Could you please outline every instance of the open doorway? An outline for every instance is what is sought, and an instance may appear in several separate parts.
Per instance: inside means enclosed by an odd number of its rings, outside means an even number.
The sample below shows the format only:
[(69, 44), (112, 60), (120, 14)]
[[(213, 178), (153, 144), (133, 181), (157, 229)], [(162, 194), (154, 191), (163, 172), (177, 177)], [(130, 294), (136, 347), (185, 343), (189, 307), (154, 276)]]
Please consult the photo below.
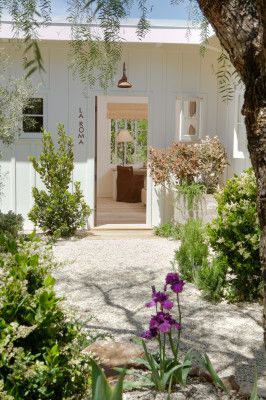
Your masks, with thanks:
[(119, 96), (97, 96), (96, 135), (96, 150), (97, 154), (96, 159), (96, 205), (95, 226), (100, 226), (109, 227), (123, 225), (146, 226), (147, 188), (147, 154), (148, 132), (148, 99), (145, 97)]

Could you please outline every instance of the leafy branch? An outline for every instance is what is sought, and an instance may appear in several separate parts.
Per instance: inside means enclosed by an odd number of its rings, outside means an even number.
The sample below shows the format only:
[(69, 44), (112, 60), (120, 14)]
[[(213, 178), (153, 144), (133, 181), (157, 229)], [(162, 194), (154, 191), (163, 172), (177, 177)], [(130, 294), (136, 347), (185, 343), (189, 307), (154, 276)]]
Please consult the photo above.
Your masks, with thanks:
[(12, 19), (13, 23), (13, 29), (17, 37), (23, 36), (24, 40), (24, 67), (26, 71), (26, 77), (27, 77), (37, 70), (41, 71), (45, 71), (44, 64), (38, 42), (38, 31), (41, 26), (46, 26), (51, 20), (51, 0), (26, 0), (22, 1), (18, 0), (2, 0), (0, 4), (0, 23), (2, 18), (2, 11), (5, 9)]
[(223, 50), (217, 59), (218, 64), (218, 68), (216, 74), (218, 85), (218, 90), (221, 96), (223, 101), (228, 102), (232, 100), (234, 96), (234, 94), (236, 87), (241, 85), (242, 81), (239, 75), (232, 65), (227, 54)]

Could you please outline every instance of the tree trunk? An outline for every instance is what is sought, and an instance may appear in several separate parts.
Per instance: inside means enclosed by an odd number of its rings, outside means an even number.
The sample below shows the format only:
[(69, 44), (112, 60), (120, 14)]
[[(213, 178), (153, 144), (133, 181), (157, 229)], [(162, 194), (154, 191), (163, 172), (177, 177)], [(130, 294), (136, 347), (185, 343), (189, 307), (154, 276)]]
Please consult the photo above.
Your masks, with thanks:
[(257, 199), (260, 226), (261, 230), (260, 249), (260, 255), (264, 285), (264, 295), (263, 318), (264, 339), (265, 349), (266, 347), (266, 107), (265, 105), (255, 110), (254, 107), (254, 102), (249, 96), (249, 90), (247, 87), (245, 94), (244, 110), (248, 141), (248, 147), (250, 154), (252, 165), (255, 171), (257, 181), (258, 193)]
[(202, 11), (213, 27), (222, 46), (228, 53), (231, 61), (237, 71), (240, 75), (246, 87), (244, 104), (242, 112), (245, 117), (245, 121), (247, 133), (248, 145), (251, 161), (256, 175), (258, 190), (258, 198), (257, 196), (259, 220), (261, 231), (260, 254), (264, 287), (263, 324), (264, 334), (264, 342), (266, 350), (266, 9), (265, 0), (197, 0)]

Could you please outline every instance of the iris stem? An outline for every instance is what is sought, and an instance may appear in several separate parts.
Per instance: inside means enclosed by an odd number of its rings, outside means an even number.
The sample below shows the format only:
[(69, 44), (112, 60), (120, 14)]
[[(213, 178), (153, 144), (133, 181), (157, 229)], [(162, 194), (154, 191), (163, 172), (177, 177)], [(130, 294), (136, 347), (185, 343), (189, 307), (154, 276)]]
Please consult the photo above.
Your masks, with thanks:
[(161, 336), (159, 332), (158, 334), (159, 349), (160, 365), (160, 379), (162, 376), (162, 349)]
[(176, 350), (176, 360), (178, 355), (179, 349), (180, 340), (181, 332), (181, 326), (182, 316), (180, 304), (179, 300), (179, 296), (177, 293), (177, 301), (179, 317), (178, 318), (178, 322), (180, 325), (180, 329), (178, 331), (177, 345)]
[(169, 333), (169, 341), (171, 348), (174, 358), (175, 364), (177, 360), (177, 353), (174, 343), (172, 336), (171, 330)]
[(167, 335), (163, 334), (163, 368), (162, 370), (164, 374), (165, 366), (165, 358), (166, 342), (166, 336)]

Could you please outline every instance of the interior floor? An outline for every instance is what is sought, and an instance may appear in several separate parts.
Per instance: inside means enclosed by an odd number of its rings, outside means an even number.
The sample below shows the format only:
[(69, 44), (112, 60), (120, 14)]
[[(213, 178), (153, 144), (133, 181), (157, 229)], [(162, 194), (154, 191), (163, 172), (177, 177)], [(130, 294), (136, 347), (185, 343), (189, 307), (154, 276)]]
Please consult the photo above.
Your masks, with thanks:
[(127, 203), (114, 201), (112, 198), (97, 198), (97, 226), (111, 224), (146, 224), (146, 207), (141, 203)]

